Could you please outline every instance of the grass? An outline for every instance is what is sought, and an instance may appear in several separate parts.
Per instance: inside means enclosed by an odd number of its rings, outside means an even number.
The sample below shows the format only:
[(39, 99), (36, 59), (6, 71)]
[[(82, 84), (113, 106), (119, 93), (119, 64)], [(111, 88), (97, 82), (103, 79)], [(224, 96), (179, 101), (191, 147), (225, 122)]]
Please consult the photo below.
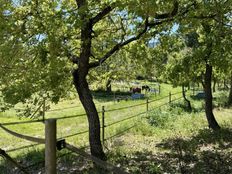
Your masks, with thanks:
[[(153, 110), (151, 109), (168, 102), (168, 98), (150, 103), (149, 104), (150, 112), (106, 128), (106, 138), (118, 133), (137, 123), (137, 126), (127, 131), (122, 136), (108, 139), (105, 144), (108, 157), (110, 162), (123, 168), (130, 173), (185, 173), (203, 173), (208, 170), (212, 173), (224, 171), (230, 174), (232, 170), (229, 166), (231, 156), (226, 154), (232, 151), (231, 127), (232, 123), (232, 112), (230, 108), (222, 108), (223, 105), (214, 110), (216, 118), (223, 129), (219, 132), (215, 134), (208, 129), (202, 106), (203, 100), (191, 100), (194, 108), (192, 114), (186, 111), (182, 100), (178, 100), (171, 104), (160, 108), (160, 109)], [(103, 173), (97, 172), (90, 162), (75, 154), (70, 154), (58, 159), (58, 165), (59, 173)], [(46, 118), (60, 117), (79, 114), (84, 112), (78, 100), (69, 99), (63, 101), (57, 105), (51, 105), (51, 109), (56, 111), (46, 113)], [(62, 120), (58, 120), (58, 137), (61, 137), (86, 130), (88, 126), (86, 117), (81, 117)], [(11, 152), (10, 155), (19, 161), (25, 166), (35, 163), (44, 159), (43, 154), (44, 145), (22, 150), (15, 152)], [(139, 106), (105, 113), (105, 119), (106, 125), (146, 111), (146, 105)], [(104, 104), (106, 112), (110, 110), (142, 103), (146, 103), (146, 99), (142, 100), (114, 102), (106, 96), (105, 99), (96, 95), (95, 102), (99, 111)], [(40, 123), (29, 124), (14, 126), (7, 126), (11, 129), (21, 133), (39, 137), (43, 137), (44, 131), (44, 125)], [(7, 134), (0, 129), (0, 147), (6, 150), (30, 144), (31, 142), (24, 141)], [(66, 141), (79, 147), (80, 146), (88, 145), (88, 133), (85, 134), (68, 138), (67, 137)], [(154, 94), (150, 96), (150, 100), (167, 96), (170, 92), (175, 93), (181, 89), (176, 88), (172, 89), (170, 85), (161, 84), (161, 94), (156, 96)], [(0, 159), (0, 172), (11, 173), (18, 171), (12, 165)], [(11, 110), (7, 115), (1, 113), (0, 122), (20, 121), (17, 117), (13, 115)], [(42, 164), (39, 164), (30, 168), (33, 173), (43, 172)], [(222, 163), (217, 162), (218, 159), (224, 159), (226, 164), (222, 167)], [(62, 110), (57, 110), (77, 105), (79, 107)], [(68, 152), (63, 150), (57, 154), (60, 156)], [(172, 97), (172, 99), (178, 98), (181, 94)], [(213, 169), (209, 169), (211, 164), (215, 166)], [(217, 103), (219, 103), (220, 92), (218, 95), (218, 99)], [(25, 117), (21, 119), (27, 120)]]

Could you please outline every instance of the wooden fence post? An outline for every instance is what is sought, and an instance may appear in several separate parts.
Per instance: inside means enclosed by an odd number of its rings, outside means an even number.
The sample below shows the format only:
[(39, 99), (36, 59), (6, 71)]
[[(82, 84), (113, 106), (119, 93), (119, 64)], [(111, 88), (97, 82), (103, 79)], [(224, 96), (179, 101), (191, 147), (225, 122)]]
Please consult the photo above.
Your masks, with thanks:
[(148, 113), (149, 107), (148, 109), (149, 101), (147, 97), (146, 104), (146, 110)]
[(105, 108), (106, 107), (102, 106), (102, 143), (104, 147), (105, 135)]
[(55, 174), (57, 173), (56, 168), (56, 119), (47, 119), (49, 120), (45, 120), (45, 173), (48, 174)]
[(169, 93), (169, 103), (171, 103), (171, 95), (172, 95), (170, 91)]

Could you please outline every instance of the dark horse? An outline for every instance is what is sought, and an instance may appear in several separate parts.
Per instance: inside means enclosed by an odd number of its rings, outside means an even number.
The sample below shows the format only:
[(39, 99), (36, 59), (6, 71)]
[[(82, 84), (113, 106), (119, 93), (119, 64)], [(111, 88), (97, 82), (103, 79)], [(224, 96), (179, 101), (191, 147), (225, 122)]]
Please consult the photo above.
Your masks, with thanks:
[(137, 88), (132, 88), (131, 86), (130, 91), (133, 93), (141, 93), (141, 88), (135, 87)]
[(150, 91), (150, 87), (148, 85), (144, 85), (143, 87), (142, 85), (142, 90), (149, 91)]

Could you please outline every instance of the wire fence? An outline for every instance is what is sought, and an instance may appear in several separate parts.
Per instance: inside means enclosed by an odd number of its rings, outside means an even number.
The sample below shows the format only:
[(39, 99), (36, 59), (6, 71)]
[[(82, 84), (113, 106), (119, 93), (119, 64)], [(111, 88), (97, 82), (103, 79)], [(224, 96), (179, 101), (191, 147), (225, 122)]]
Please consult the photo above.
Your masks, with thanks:
[(35, 123), (39, 123), (40, 121), (40, 123), (44, 121), (45, 120), (29, 120), (27, 121), (13, 122), (1, 123), (1, 125), (6, 126), (13, 125), (24, 124)]
[(89, 130), (84, 130), (86, 131), (83, 131), (72, 134), (60, 137), (59, 139), (67, 138), (74, 137), (75, 136), (84, 134), (89, 132)]
[(37, 143), (35, 144), (28, 145), (26, 146), (22, 146), (17, 148), (6, 150), (7, 153), (14, 152), (19, 150), (26, 149), (34, 147), (41, 145), (41, 143)]
[[(136, 107), (145, 105), (149, 103), (152, 103), (156, 101), (162, 100), (168, 97), (170, 97), (170, 94), (165, 96), (164, 97), (152, 100), (151, 100), (148, 102), (144, 102), (137, 104), (132, 105), (124, 107), (112, 109), (106, 110), (105, 108), (104, 112), (106, 113), (109, 112), (118, 111), (122, 110)], [(2, 126), (6, 126), (13, 125), (21, 124), (38, 123), (42, 123), (45, 121), (41, 119), (37, 120), (30, 120), (26, 121), (14, 122), (1, 123)], [(108, 127), (121, 122), (131, 119), (138, 116), (142, 114), (144, 114), (148, 111), (140, 113), (134, 115), (115, 122), (110, 123), (106, 125), (104, 125), (104, 127)], [(84, 117), (86, 116), (86, 113), (82, 113), (84, 114), (70, 115), (72, 116), (56, 117), (52, 119), (60, 120), (73, 118)], [(64, 138), (72, 137), (78, 135), (83, 134), (88, 132), (88, 130), (84, 130), (86, 131), (79, 132), (71, 135), (64, 136)], [(181, 98), (182, 97), (178, 98), (163, 104), (155, 107), (152, 107), (152, 109), (155, 109), (161, 107)], [(171, 94), (172, 96), (182, 93), (180, 92), (176, 92), (178, 93)], [(98, 114), (102, 113), (102, 111), (98, 111)], [(20, 147), (20, 149), (23, 149), (23, 147)], [(9, 151), (14, 151), (14, 149), (13, 149)], [(70, 107), (68, 108), (73, 108), (74, 107)], [(35, 145), (31, 145), (32, 146), (36, 146)], [(66, 109), (68, 109), (67, 108), (63, 108)], [(29, 145), (28, 147), (30, 147), (30, 145)], [(26, 149), (27, 146), (25, 146)]]
[(127, 120), (129, 120), (133, 118), (137, 117), (143, 114), (146, 114), (148, 112), (141, 112), (143, 113), (136, 114), (132, 116), (125, 118), (124, 119), (113, 122), (106, 125), (105, 126), (105, 127), (109, 127), (116, 124), (123, 122)]
[(135, 124), (125, 129), (118, 132), (117, 133), (106, 138), (105, 139), (106, 141), (115, 137), (117, 137), (124, 134), (124, 133), (137, 126), (139, 125), (137, 124)]
[[(104, 117), (104, 113), (109, 113), (115, 111), (119, 111), (140, 106), (147, 105), (147, 107), (146, 111), (138, 113), (128, 117), (112, 122), (106, 124), (103, 122), (101, 126), (101, 128), (105, 133), (104, 129), (112, 126), (129, 120), (143, 115), (152, 110), (162, 107), (162, 106), (170, 104), (170, 103), (180, 99), (183, 97), (174, 98), (176, 99), (171, 99), (171, 95), (172, 96), (179, 94), (180, 92), (174, 94), (170, 94), (161, 98), (156, 99), (148, 101), (133, 105), (112, 109), (107, 110), (103, 109), (102, 111), (98, 111), (98, 113), (102, 113)], [(138, 125), (136, 122), (135, 124), (117, 132), (116, 133), (105, 138), (105, 135), (102, 136), (102, 142), (106, 141), (113, 138), (121, 135)], [(28, 121), (15, 122), (1, 123), (2, 129), (6, 129), (2, 127), (3, 126), (15, 125), (22, 124), (41, 123), (42, 123), (46, 120), (30, 120)], [(24, 149), (26, 149), (40, 145), (42, 141), (41, 138), (41, 142), (39, 143), (33, 144), (16, 148), (5, 151), (8, 153), (18, 151)], [(59, 137), (57, 140), (65, 139), (68, 138), (84, 134), (89, 132), (89, 130), (84, 130), (79, 132)], [(162, 104), (158, 106), (153, 107), (149, 109), (148, 107), (149, 103), (153, 103), (153, 102), (162, 100), (169, 97), (169, 101)], [(60, 120), (74, 118), (83, 117), (87, 115), (85, 114), (79, 114), (75, 115), (67, 116), (54, 118), (52, 119)], [(35, 163), (37, 164), (32, 164), (26, 167), (26, 168), (30, 168), (37, 165), (39, 163), (43, 163), (44, 161), (45, 160)], [(29, 140), (36, 140), (40, 138), (34, 138), (30, 137), (29, 137)], [(21, 138), (24, 137), (28, 138), (28, 136), (21, 136)], [(70, 107), (68, 108), (72, 108), (74, 107)], [(10, 132), (8, 131), (8, 133), (12, 133)], [(104, 120), (103, 117), (102, 120)]]
[(139, 103), (141, 104), (137, 104), (124, 107), (114, 109), (106, 110), (104, 111), (106, 112), (110, 112), (122, 110), (132, 108), (139, 106), (146, 105), (146, 103)]

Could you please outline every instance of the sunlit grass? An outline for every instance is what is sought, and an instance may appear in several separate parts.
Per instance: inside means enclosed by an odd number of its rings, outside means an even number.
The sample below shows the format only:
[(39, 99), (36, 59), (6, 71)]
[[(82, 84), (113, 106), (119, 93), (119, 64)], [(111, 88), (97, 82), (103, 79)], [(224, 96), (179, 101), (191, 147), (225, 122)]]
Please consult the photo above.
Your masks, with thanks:
[[(169, 85), (163, 83), (161, 86), (161, 95), (153, 94), (149, 96), (149, 112), (121, 122), (120, 121), (137, 114), (146, 112), (146, 99), (122, 101), (119, 102), (107, 100), (103, 102), (96, 97), (95, 100), (96, 106), (99, 113), (100, 122), (102, 122), (102, 106), (105, 106), (105, 139), (107, 139), (105, 142), (106, 147), (112, 151), (120, 151), (120, 153), (132, 153), (136, 151), (142, 151), (147, 150), (153, 153), (160, 152), (163, 150), (156, 147), (156, 144), (165, 140), (178, 137), (186, 137), (186, 138), (197, 135), (200, 130), (209, 128), (204, 113), (204, 104), (203, 100), (194, 100), (190, 97), (187, 97), (192, 101), (193, 112), (187, 112), (182, 107), (184, 103), (183, 99), (176, 100), (169, 106), (169, 97), (162, 98), (169, 95), (170, 90), (172, 93), (181, 92), (180, 88), (173, 88)], [(67, 136), (88, 130), (88, 125), (87, 116), (57, 120), (57, 137), (66, 139), (67, 142), (79, 147), (84, 146), (88, 146), (88, 133), (69, 137), (65, 137)], [(46, 111), (45, 118), (56, 118), (74, 115), (83, 114), (84, 110), (77, 99), (73, 99), (71, 100), (64, 100), (56, 105), (51, 105), (50, 111)], [(40, 137), (44, 138), (44, 123), (31, 123), (29, 124), (25, 124), (6, 126), (10, 129), (20, 133), (36, 137)], [(20, 139), (8, 134), (1, 129), (0, 130), (0, 147), (3, 149), (8, 150), (23, 146), (32, 144), (31, 142)], [(224, 128), (232, 127), (232, 109), (219, 107), (219, 108), (214, 109), (214, 113), (220, 125)], [(20, 118), (16, 117), (14, 111), (12, 110), (5, 113), (1, 113), (0, 118), (1, 123), (29, 120), (29, 118)], [(18, 157), (34, 151), (41, 151), (44, 147), (44, 145), (32, 147), (31, 148), (8, 153), (13, 157)], [(154, 119), (157, 115), (158, 122), (157, 125), (151, 125), (148, 118), (152, 116)], [(127, 130), (123, 135), (118, 138), (116, 137), (110, 138), (114, 135), (124, 131)], [(172, 97), (172, 100), (178, 99), (182, 94), (180, 93)], [(121, 110), (113, 110), (124, 107), (129, 107)], [(150, 101), (163, 98), (164, 99), (151, 102)], [(120, 122), (110, 126), (109, 125), (115, 122)], [(158, 107), (164, 104), (167, 104), (159, 108)], [(139, 105), (140, 106), (132, 107), (135, 105)], [(191, 94), (188, 91), (188, 96)], [(113, 161), (116, 159), (109, 159)]]

